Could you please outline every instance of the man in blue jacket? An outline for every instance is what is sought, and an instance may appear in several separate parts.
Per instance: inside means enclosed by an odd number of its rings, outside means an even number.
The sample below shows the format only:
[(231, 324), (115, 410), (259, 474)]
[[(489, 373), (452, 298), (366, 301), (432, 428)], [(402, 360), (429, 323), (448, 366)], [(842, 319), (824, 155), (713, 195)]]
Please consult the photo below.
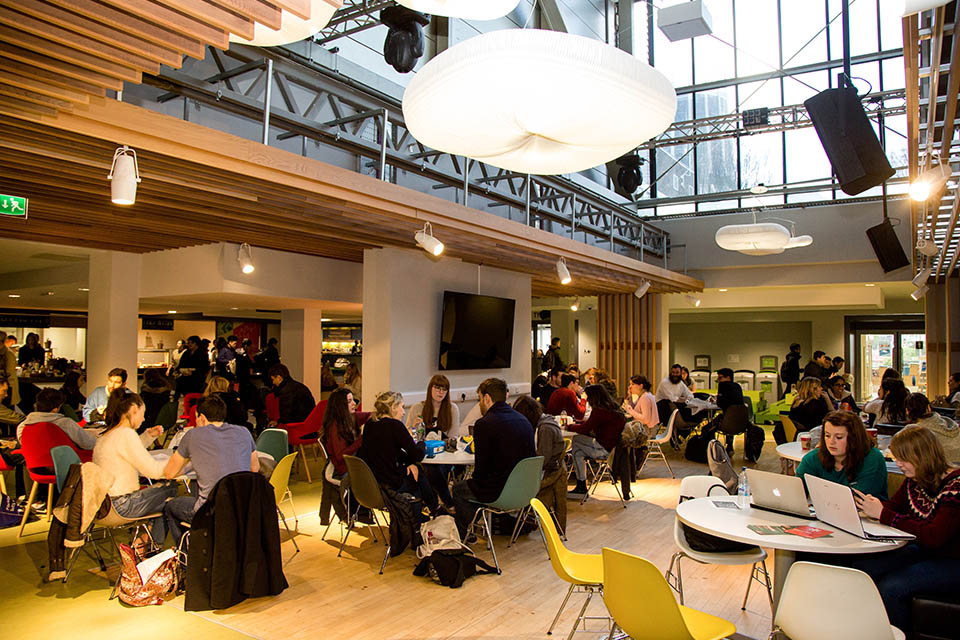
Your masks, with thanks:
[(452, 495), (456, 511), (455, 518), (461, 538), (466, 539), (467, 529), (479, 506), (476, 502), (492, 502), (498, 498), (512, 470), (521, 459), (536, 456), (533, 429), (526, 418), (507, 404), (507, 384), (503, 379), (490, 378), (483, 381), (478, 388), (479, 403), (482, 416), (474, 425), (475, 464), (472, 478), (454, 484)]

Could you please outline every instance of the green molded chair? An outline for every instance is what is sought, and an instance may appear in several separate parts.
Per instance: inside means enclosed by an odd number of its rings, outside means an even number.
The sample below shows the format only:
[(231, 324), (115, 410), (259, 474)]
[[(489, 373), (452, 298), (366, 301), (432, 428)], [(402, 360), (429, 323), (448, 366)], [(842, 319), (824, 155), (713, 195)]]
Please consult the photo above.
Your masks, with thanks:
[[(74, 448), (64, 445), (51, 448), (50, 452), (54, 465), (58, 492), (61, 491), (66, 480), (71, 465), (82, 463)], [(48, 505), (48, 508), (52, 509), (52, 505)]]
[(178, 408), (176, 403), (170, 402), (163, 406), (158, 413), (155, 424), (161, 426), (166, 430), (168, 430), (176, 424), (178, 416)]
[(271, 428), (264, 430), (257, 439), (256, 444), (257, 450), (271, 455), (277, 463), (278, 463), (289, 454), (288, 434), (284, 429)]
[(517, 514), (517, 521), (507, 547), (516, 542), (521, 524), (525, 520), (531, 508), (530, 501), (538, 494), (542, 477), (543, 456), (534, 456), (519, 461), (511, 472), (499, 497), (491, 503), (475, 502), (480, 505), (467, 530), (472, 530), (479, 514), (482, 520), (487, 545), (491, 552), (497, 571), (501, 573), (494, 547), (492, 536), (492, 514)]
[(69, 418), (75, 422), (79, 423), (81, 419), (75, 409), (69, 405), (65, 404), (61, 405), (60, 413)]
[[(351, 490), (358, 506), (349, 516), (348, 526), (338, 553), (339, 558), (350, 532), (357, 520), (357, 514), (361, 506), (370, 509), (375, 523), (387, 547), (378, 573), (382, 574), (390, 552), (389, 538), (383, 532), (377, 513), (386, 509), (380, 487), (372, 471), (365, 461), (355, 456), (345, 455), (344, 459), (350, 480)], [(376, 543), (376, 535), (373, 539)]]

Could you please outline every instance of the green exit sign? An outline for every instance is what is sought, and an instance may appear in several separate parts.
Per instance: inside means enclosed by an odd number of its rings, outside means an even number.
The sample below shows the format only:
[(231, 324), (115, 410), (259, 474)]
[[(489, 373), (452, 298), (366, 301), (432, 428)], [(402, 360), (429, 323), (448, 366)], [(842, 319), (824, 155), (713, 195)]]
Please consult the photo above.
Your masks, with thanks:
[(0, 194), (0, 215), (13, 216), (18, 217), (27, 218), (28, 199), (22, 197)]

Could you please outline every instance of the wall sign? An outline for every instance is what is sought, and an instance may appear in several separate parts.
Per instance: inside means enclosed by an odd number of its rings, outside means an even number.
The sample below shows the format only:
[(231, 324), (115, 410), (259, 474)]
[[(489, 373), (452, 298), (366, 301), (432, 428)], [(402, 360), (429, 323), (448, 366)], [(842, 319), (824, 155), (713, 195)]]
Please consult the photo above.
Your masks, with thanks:
[(174, 328), (174, 320), (169, 318), (153, 317), (143, 317), (141, 320), (141, 326), (142, 330), (157, 330), (172, 331)]

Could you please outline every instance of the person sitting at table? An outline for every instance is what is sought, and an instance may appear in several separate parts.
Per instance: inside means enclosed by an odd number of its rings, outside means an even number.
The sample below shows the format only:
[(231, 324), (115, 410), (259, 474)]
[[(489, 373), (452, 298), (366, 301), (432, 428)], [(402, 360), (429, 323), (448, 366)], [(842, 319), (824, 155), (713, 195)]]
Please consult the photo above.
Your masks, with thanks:
[(565, 463), (566, 444), (562, 435), (560, 427), (554, 417), (544, 412), (539, 402), (529, 395), (522, 395), (513, 404), (513, 408), (527, 418), (534, 430), (536, 454), (544, 457), (543, 475), (537, 497), (548, 509), (552, 509), (561, 530), (566, 531), (567, 515), (567, 469)]
[(823, 391), (821, 379), (807, 375), (801, 380), (789, 412), (789, 417), (794, 423), (798, 432), (808, 431), (814, 427), (821, 425), (825, 416), (834, 409)]
[(279, 421), (270, 421), (269, 426), (274, 428), (278, 423), (283, 424), (299, 423), (304, 421), (316, 406), (316, 402), (309, 388), (302, 383), (292, 379), (287, 367), (282, 364), (275, 364), (269, 369), (268, 374), (274, 388), (273, 392), (278, 399)]
[(324, 362), (321, 367), (321, 392), (326, 392), (335, 390), (339, 387), (331, 368), (329, 362)]
[(796, 475), (801, 478), (808, 474), (833, 482), (856, 488), (864, 493), (887, 499), (887, 470), (883, 454), (874, 445), (858, 414), (846, 411), (833, 411), (826, 415), (818, 448), (805, 454), (796, 470)]
[(86, 403), (86, 398), (80, 390), (86, 382), (83, 373), (78, 370), (71, 370), (66, 373), (63, 384), (59, 390), (64, 394), (65, 399), (64, 403), (77, 411)]
[(555, 391), (561, 387), (561, 381), (564, 371), (557, 367), (548, 371), (547, 375), (546, 384), (541, 386), (538, 393), (534, 397), (538, 399), (543, 407), (548, 406), (550, 398)]
[(586, 399), (579, 399), (582, 391), (576, 377), (566, 373), (561, 375), (560, 388), (553, 392), (545, 409), (548, 414), (558, 416), (565, 414), (572, 417), (576, 420), (582, 420), (585, 414), (586, 404)]
[(185, 530), (181, 523), (191, 523), (196, 512), (204, 503), (217, 483), (224, 477), (233, 473), (248, 471), (259, 472), (260, 465), (255, 443), (248, 428), (228, 422), (228, 406), (218, 395), (207, 395), (197, 403), (197, 426), (186, 431), (182, 439), (164, 467), (164, 476), (168, 479), (174, 479), (181, 475), (186, 464), (190, 462), (197, 476), (198, 496), (175, 497), (164, 504), (163, 512), (175, 543), (178, 547)]
[[(26, 497), (25, 478), (26, 471), (24, 457), (18, 453), (12, 453), (12, 449), (16, 446), (13, 442), (6, 446), (0, 445), (0, 457), (8, 465), (14, 468), (15, 480), (16, 498)], [(0, 375), (0, 425), (4, 430), (14, 428), (24, 419), (23, 415), (1, 403), (9, 394), (9, 387), (6, 377)]]
[(836, 410), (852, 411), (859, 414), (859, 410), (853, 397), (847, 389), (845, 379), (841, 376), (837, 375), (829, 379), (827, 389), (828, 397)]
[(479, 508), (478, 502), (491, 502), (498, 498), (511, 472), (519, 461), (536, 455), (533, 430), (527, 418), (506, 404), (507, 384), (503, 379), (489, 378), (482, 382), (478, 388), (479, 404), (482, 416), (474, 426), (475, 462), (472, 476), (455, 484), (452, 493), (455, 509), (454, 515), (461, 539), (469, 542), (467, 529)]
[[(415, 433), (419, 425), (423, 425), (427, 439), (446, 439), (459, 437), (460, 414), (458, 406), (451, 401), (449, 390), (450, 384), (446, 376), (437, 373), (428, 382), (425, 400), (414, 405), (407, 415), (406, 427), (411, 433)], [(445, 505), (452, 505), (452, 500), (447, 483), (447, 477), (451, 470), (451, 465), (429, 465), (425, 471), (426, 478)]]
[(864, 407), (864, 411), (875, 416), (874, 424), (905, 424), (907, 420), (905, 403), (909, 393), (901, 379), (890, 377), (883, 380), (878, 391), (878, 398), (870, 401)]
[(693, 392), (682, 382), (682, 366), (674, 363), (671, 367), (668, 377), (660, 381), (655, 397), (657, 405), (660, 422), (666, 424), (672, 411), (676, 409), (680, 411), (680, 416), (686, 425), (696, 425), (706, 416), (706, 412), (702, 411), (694, 414), (687, 403), (694, 399)]
[(173, 384), (164, 374), (164, 369), (158, 368), (147, 368), (144, 374), (144, 379), (139, 393), (145, 404), (145, 418), (141, 429), (155, 425), (161, 409), (171, 402), (171, 394), (173, 390)]
[(367, 463), (379, 484), (401, 493), (406, 493), (420, 499), (434, 517), (440, 515), (437, 495), (419, 464), (425, 457), (424, 444), (415, 442), (403, 422), (404, 408), (402, 394), (389, 391), (377, 395), (374, 406), (374, 415), (364, 424), (362, 441), (355, 454)]
[(362, 443), (361, 428), (371, 415), (369, 412), (356, 412), (357, 404), (351, 391), (345, 388), (340, 388), (333, 392), (328, 398), (322, 421), (322, 430), (321, 434), (330, 462), (334, 467), (334, 476), (340, 478), (346, 474), (346, 466), (343, 455), (355, 455)]
[(643, 425), (646, 438), (654, 437), (658, 432), (660, 424), (655, 400), (653, 395), (650, 391), (652, 385), (644, 375), (636, 375), (631, 377), (627, 396), (624, 400), (621, 408), (629, 417)]
[(41, 366), (45, 361), (46, 353), (44, 348), (40, 343), (38, 334), (32, 332), (27, 334), (24, 345), (18, 350), (18, 364), (22, 367), (26, 367), (32, 363), (39, 363)]
[[(741, 385), (733, 380), (734, 371), (729, 368), (722, 368), (717, 370), (717, 385), (716, 404), (721, 411), (726, 411), (727, 407), (744, 405), (744, 400), (743, 391)], [(727, 433), (726, 436), (726, 449), (729, 455), (733, 456), (735, 435)], [(713, 424), (718, 427), (722, 423), (723, 417), (721, 413), (715, 417)]]
[(915, 535), (916, 539), (902, 548), (882, 553), (849, 555), (834, 563), (853, 567), (869, 574), (878, 588), (891, 624), (908, 632), (912, 629), (911, 612), (913, 595), (952, 596), (960, 591), (960, 469), (952, 468), (947, 461), (940, 441), (928, 428), (910, 425), (897, 433), (891, 441), (891, 451), (906, 479), (890, 501), (882, 501), (873, 496), (855, 493), (857, 505), (866, 516), (877, 519), (882, 523)]
[(577, 481), (575, 488), (568, 493), (568, 497), (581, 500), (587, 493), (585, 459), (606, 459), (618, 444), (626, 421), (624, 414), (602, 385), (590, 385), (586, 390), (587, 401), (591, 408), (590, 417), (584, 423), (570, 425), (568, 429), (577, 433), (573, 438), (571, 452), (573, 459)]
[(17, 439), (20, 440), (24, 430), (37, 423), (53, 423), (62, 430), (68, 437), (74, 443), (81, 449), (92, 450), (97, 442), (97, 437), (94, 432), (85, 430), (70, 418), (60, 413), (60, 409), (64, 402), (63, 394), (59, 390), (47, 388), (38, 393), (35, 405), (35, 410), (27, 415), (17, 429)]
[(362, 380), (361, 373), (358, 366), (354, 362), (349, 362), (345, 368), (342, 387), (352, 392), (355, 398), (360, 399), (362, 396)]
[(247, 411), (242, 402), (238, 393), (233, 390), (232, 384), (228, 379), (218, 375), (213, 375), (210, 379), (203, 393), (203, 397), (215, 396), (220, 398), (224, 403), (227, 408), (227, 414), (226, 421), (230, 424), (248, 427), (249, 425)]
[[(121, 516), (127, 518), (137, 518), (150, 514), (162, 512), (164, 503), (177, 494), (177, 486), (175, 482), (163, 481), (141, 489), (139, 480), (140, 476), (153, 479), (164, 479), (165, 461), (156, 459), (146, 450), (163, 431), (162, 427), (151, 427), (138, 437), (136, 431), (143, 421), (145, 408), (142, 400), (138, 394), (129, 392), (121, 386), (116, 388), (110, 393), (105, 411), (106, 428), (98, 439), (93, 451), (93, 462), (114, 479), (108, 491), (114, 509)], [(159, 517), (151, 521), (151, 537), (156, 544), (162, 545), (166, 534), (165, 518)]]
[(690, 376), (690, 370), (685, 366), (681, 366), (681, 380), (685, 386), (689, 389), (691, 393), (696, 393), (696, 385), (694, 380)]
[(120, 368), (115, 368), (108, 371), (106, 384), (95, 388), (90, 394), (82, 410), (82, 418), (88, 423), (105, 421), (105, 411), (109, 398), (114, 390), (121, 389), (128, 393), (126, 388), (127, 376), (127, 370)]
[(908, 397), (905, 404), (908, 424), (922, 426), (928, 429), (936, 435), (945, 452), (947, 460), (953, 463), (960, 463), (960, 429), (957, 422), (950, 418), (939, 414), (933, 411), (929, 401), (923, 393), (911, 393)]

